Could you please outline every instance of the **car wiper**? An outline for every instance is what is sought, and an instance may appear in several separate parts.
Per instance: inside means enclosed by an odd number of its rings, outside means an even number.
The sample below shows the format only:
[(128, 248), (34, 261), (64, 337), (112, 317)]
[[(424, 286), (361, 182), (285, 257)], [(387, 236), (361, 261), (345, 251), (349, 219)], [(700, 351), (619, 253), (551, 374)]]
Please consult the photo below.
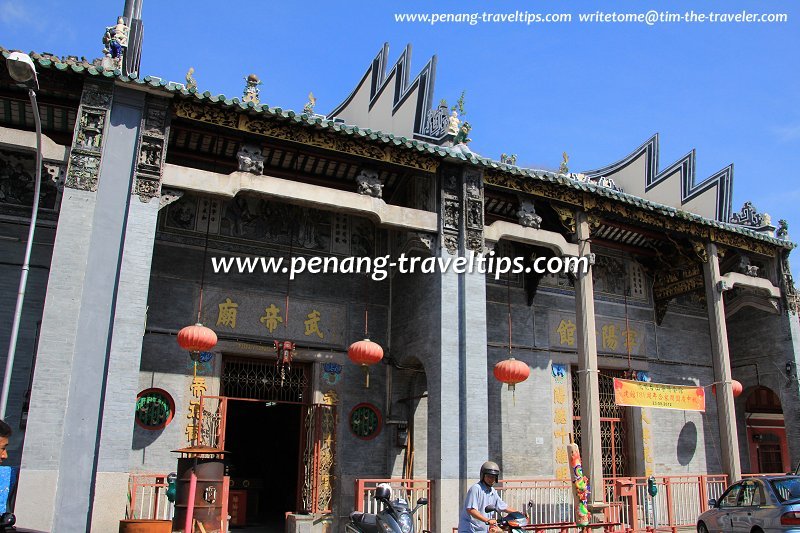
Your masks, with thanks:
[(799, 462), (794, 472), (794, 475), (800, 475), (800, 462)]

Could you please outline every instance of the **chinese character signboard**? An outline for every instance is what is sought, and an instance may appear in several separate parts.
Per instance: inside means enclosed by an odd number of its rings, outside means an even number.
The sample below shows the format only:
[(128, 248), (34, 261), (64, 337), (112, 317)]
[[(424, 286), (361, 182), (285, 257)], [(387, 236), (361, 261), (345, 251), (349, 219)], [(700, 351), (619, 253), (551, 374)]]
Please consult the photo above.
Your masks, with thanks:
[(695, 386), (683, 386), (641, 382), (614, 378), (615, 404), (624, 406), (646, 407), (705, 412), (705, 392), (703, 387)]
[[(651, 326), (643, 322), (612, 318), (597, 316), (595, 329), (598, 353), (646, 355), (647, 341), (650, 336)], [(551, 315), (549, 336), (551, 346), (569, 349), (577, 349), (578, 344), (577, 327), (573, 314), (555, 313)]]

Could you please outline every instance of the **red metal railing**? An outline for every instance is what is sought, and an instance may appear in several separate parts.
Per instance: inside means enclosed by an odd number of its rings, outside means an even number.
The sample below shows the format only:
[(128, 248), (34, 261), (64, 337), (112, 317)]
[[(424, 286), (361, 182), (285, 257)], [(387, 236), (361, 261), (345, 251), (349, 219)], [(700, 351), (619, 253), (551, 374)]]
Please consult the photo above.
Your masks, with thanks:
[(125, 519), (151, 519), (168, 520), (172, 518), (173, 510), (173, 505), (166, 497), (167, 484), (166, 480), (167, 474), (137, 473), (132, 473), (129, 478), (128, 495), (128, 504), (125, 515)]
[(380, 505), (374, 499), (375, 490), (380, 483), (388, 483), (392, 489), (392, 499), (399, 497), (408, 501), (409, 506), (413, 509), (418, 499), (423, 497), (428, 499), (428, 505), (420, 508), (414, 516), (416, 522), (415, 529), (418, 532), (429, 530), (432, 523), (432, 511), (434, 503), (432, 499), (432, 481), (425, 479), (410, 479), (393, 478), (389, 479), (355, 479), (355, 509), (360, 512), (377, 513), (380, 509)]
[[(574, 508), (571, 484), (568, 480), (545, 479), (504, 479), (496, 486), (501, 496), (511, 507), (525, 512), (531, 525), (529, 529), (566, 531), (574, 528)], [(698, 515), (708, 509), (708, 498), (718, 498), (727, 487), (727, 475), (688, 475), (684, 476), (656, 476), (656, 484), (659, 490), (656, 498), (657, 528), (677, 533), (678, 528), (694, 526)], [(603, 479), (603, 498), (606, 504), (603, 521), (595, 525), (606, 530), (633, 532), (653, 530), (652, 501), (647, 492), (647, 477), (620, 477)]]

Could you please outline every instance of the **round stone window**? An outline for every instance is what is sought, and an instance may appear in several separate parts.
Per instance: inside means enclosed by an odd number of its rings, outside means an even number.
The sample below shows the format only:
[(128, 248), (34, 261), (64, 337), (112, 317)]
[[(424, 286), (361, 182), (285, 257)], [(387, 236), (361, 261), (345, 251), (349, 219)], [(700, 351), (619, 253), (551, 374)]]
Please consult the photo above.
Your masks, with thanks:
[(175, 412), (175, 406), (173, 398), (166, 391), (156, 388), (150, 388), (139, 393), (137, 397), (135, 412), (135, 419), (137, 424), (145, 429), (152, 430), (162, 429), (169, 424), (173, 417)]
[(374, 405), (367, 403), (362, 403), (357, 405), (351, 410), (349, 418), (350, 428), (353, 434), (360, 439), (369, 440), (374, 438), (380, 433), (382, 422), (382, 418), (379, 411)]

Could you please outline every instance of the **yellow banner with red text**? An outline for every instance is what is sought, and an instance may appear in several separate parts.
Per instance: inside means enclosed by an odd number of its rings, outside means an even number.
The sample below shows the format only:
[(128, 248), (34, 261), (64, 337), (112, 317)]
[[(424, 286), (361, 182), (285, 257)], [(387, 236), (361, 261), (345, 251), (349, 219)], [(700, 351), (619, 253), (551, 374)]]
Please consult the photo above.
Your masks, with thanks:
[(614, 377), (615, 404), (622, 406), (644, 407), (705, 412), (705, 391), (703, 387), (697, 386), (684, 386), (627, 380)]

